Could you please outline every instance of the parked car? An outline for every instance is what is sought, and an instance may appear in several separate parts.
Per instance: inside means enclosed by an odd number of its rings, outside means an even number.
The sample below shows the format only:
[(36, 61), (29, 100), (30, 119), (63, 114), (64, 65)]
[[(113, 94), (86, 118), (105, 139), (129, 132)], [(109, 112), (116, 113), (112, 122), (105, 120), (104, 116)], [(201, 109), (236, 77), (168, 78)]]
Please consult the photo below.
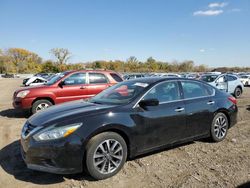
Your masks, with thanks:
[(33, 114), (48, 107), (52, 105), (74, 100), (83, 99), (87, 98), (92, 97), (108, 87), (112, 86), (118, 82), (123, 81), (121, 77), (116, 73), (112, 71), (95, 71), (84, 70), (80, 71), (70, 71), (64, 72), (53, 77), (43, 85), (38, 86), (34, 87), (29, 87), (20, 89), (14, 92), (13, 99), (13, 106), (16, 108), (27, 109), (31, 110)]
[(238, 77), (234, 75), (230, 74), (223, 74), (219, 75), (213, 74), (206, 74), (202, 76), (201, 76), (200, 80), (204, 81), (208, 83), (213, 86), (217, 87), (219, 89), (229, 93), (233, 95), (237, 98), (238, 98), (242, 95), (244, 87), (244, 86)]
[(121, 82), (105, 90), (88, 101), (79, 100), (54, 106), (38, 113), (30, 117), (24, 125), (21, 135), (21, 152), (24, 160), (28, 168), (35, 170), (61, 174), (76, 173), (82, 172), (85, 166), (87, 172), (95, 179), (103, 179), (111, 177), (120, 171), (126, 160), (142, 154), (154, 151), (161, 148), (202, 138), (209, 137), (216, 142), (222, 141), (226, 136), (228, 131), (236, 122), (237, 110), (236, 99), (228, 93), (223, 92), (208, 84), (200, 81), (180, 78), (170, 78), (152, 77)]
[(16, 76), (14, 74), (5, 73), (5, 74), (1, 76), (4, 78), (14, 78)]
[[(43, 78), (37, 81), (39, 82), (40, 84), (41, 80), (46, 80), (46, 81), (48, 80), (56, 74), (52, 73), (37, 73), (37, 74), (30, 76), (24, 79), (23, 80), (23, 84), (24, 86), (28, 86), (29, 84), (27, 85), (26, 83), (29, 79), (30, 81), (33, 80), (35, 81), (36, 80), (32, 77), (39, 78)], [(39, 85), (38, 83), (37, 85)], [(40, 85), (42, 85), (41, 83)]]
[(136, 73), (134, 74), (127, 74), (123, 76), (125, 77), (122, 77), (126, 80), (130, 80), (133, 79), (140, 78), (144, 77), (144, 74)]
[(47, 81), (48, 80), (42, 77), (34, 76), (28, 79), (27, 80), (24, 84), (24, 86), (33, 86), (44, 85)]
[(240, 81), (242, 82), (244, 86), (249, 86), (250, 84), (250, 75), (244, 75), (240, 77)]

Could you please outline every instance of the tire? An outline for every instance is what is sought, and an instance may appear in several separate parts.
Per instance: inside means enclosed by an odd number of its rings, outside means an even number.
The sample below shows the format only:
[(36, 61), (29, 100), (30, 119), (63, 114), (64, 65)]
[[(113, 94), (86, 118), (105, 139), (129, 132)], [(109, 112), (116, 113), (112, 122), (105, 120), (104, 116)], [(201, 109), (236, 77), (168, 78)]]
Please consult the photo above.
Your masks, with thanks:
[[(92, 138), (89, 142), (86, 147), (86, 167), (88, 172), (94, 179), (99, 180), (105, 179), (113, 176), (119, 172), (123, 166), (126, 161), (127, 155), (127, 147), (126, 143), (122, 137), (118, 134), (113, 132), (105, 132), (97, 135)], [(109, 147), (110, 149), (108, 150), (107, 143), (109, 143)], [(114, 147), (113, 149), (111, 148)]]
[(217, 113), (214, 117), (212, 123), (210, 131), (211, 135), (211, 137), (212, 141), (217, 142), (219, 142), (225, 139), (226, 136), (228, 131), (229, 125), (227, 116), (223, 113)]
[(236, 87), (236, 90), (235, 88), (234, 94), (235, 98), (239, 98), (241, 96), (242, 92), (241, 88), (240, 87)]
[(37, 100), (37, 101), (33, 103), (31, 110), (32, 115), (33, 114), (37, 113), (37, 112), (45, 109), (53, 105), (49, 100), (41, 99), (43, 100)]

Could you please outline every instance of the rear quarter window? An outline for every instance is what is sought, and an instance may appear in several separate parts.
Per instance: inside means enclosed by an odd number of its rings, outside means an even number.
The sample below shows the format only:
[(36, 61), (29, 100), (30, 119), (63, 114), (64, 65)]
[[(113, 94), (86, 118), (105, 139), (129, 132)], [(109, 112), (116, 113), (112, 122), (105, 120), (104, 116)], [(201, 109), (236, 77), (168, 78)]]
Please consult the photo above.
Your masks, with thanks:
[(110, 73), (111, 77), (117, 82), (122, 82), (123, 80), (120, 76), (114, 73)]

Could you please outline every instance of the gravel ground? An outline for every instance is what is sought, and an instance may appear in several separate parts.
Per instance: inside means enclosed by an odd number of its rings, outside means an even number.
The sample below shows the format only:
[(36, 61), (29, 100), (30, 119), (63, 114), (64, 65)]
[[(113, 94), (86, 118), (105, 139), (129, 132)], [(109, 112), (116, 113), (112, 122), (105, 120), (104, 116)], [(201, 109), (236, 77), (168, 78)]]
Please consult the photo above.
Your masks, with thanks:
[(21, 158), (19, 151), (20, 146), (19, 140), (21, 129), (28, 116), (23, 113), (15, 111), (12, 107), (12, 95), (15, 89), (19, 88), (22, 81), (21, 79), (1, 79), (0, 82), (0, 169), (0, 187), (51, 187), (111, 187), (207, 187), (250, 187), (250, 92), (250, 88), (246, 88), (244, 94), (238, 101), (239, 110), (238, 123), (229, 132), (226, 139), (222, 142), (218, 143), (210, 143), (205, 140), (196, 141), (184, 145), (141, 157), (135, 159), (127, 162), (119, 174), (109, 179), (100, 181), (94, 181), (89, 177), (83, 174), (70, 175), (64, 176), (34, 171), (27, 169)]

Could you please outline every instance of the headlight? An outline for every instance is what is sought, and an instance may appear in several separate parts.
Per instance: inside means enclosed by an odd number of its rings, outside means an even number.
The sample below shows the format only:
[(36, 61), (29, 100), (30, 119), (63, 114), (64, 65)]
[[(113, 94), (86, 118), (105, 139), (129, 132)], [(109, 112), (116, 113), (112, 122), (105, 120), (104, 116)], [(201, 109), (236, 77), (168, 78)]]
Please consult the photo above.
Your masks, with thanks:
[(30, 92), (29, 90), (26, 90), (19, 92), (16, 97), (23, 98)]
[(39, 141), (52, 140), (57, 139), (68, 136), (69, 135), (76, 131), (81, 125), (82, 127), (82, 123), (74, 123), (76, 124), (71, 124), (66, 126), (58, 127), (50, 127), (39, 132), (32, 137), (37, 141)]

